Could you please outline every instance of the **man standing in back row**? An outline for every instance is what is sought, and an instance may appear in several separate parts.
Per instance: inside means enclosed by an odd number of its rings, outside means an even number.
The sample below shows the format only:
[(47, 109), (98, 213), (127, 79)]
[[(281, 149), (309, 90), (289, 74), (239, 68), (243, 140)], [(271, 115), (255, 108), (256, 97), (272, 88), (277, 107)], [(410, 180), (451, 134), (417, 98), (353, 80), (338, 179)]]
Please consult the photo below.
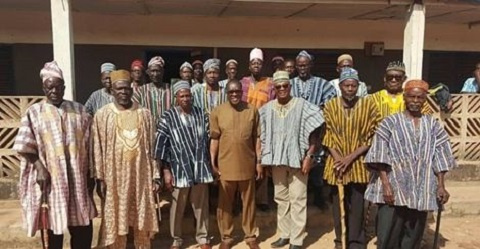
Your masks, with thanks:
[(93, 116), (96, 112), (98, 110), (104, 106), (114, 101), (114, 99), (111, 93), (111, 82), (110, 73), (116, 69), (115, 65), (111, 63), (107, 62), (101, 65), (101, 81), (103, 86), (104, 87), (92, 93), (86, 102), (85, 106), (90, 114)]
[[(336, 96), (335, 88), (323, 78), (314, 76), (311, 73), (314, 57), (304, 50), (299, 53), (296, 58), (296, 67), (298, 76), (290, 80), (291, 86), (291, 92), (292, 96), (302, 98), (322, 109), (327, 102), (328, 101)], [(322, 178), (324, 165), (324, 152), (321, 145), (319, 143), (318, 150), (314, 156), (315, 166), (310, 173), (309, 180), (310, 188), (314, 193), (314, 204), (322, 210), (326, 209), (326, 204), (324, 199), (322, 190), (323, 182)]]
[[(344, 69), (349, 68), (353, 68), (353, 58), (351, 55), (347, 54), (343, 54), (338, 57), (336, 70), (340, 75), (343, 70)], [(356, 95), (360, 97), (364, 97), (367, 96), (368, 92), (367, 85), (363, 82), (360, 81), (358, 86), (358, 90), (356, 94)], [(340, 83), (339, 78), (330, 81), (330, 85), (331, 84), (335, 87), (337, 94), (337, 96), (341, 96), (342, 92), (339, 85)]]
[(155, 56), (149, 61), (148, 66), (147, 73), (151, 81), (151, 83), (146, 84), (137, 88), (134, 93), (132, 97), (133, 101), (139, 103), (143, 107), (147, 108), (150, 112), (155, 122), (162, 114), (172, 106), (172, 96), (170, 84), (163, 82), (164, 68), (165, 62), (161, 56)]
[[(262, 71), (264, 59), (262, 50), (258, 48), (253, 48), (250, 53), (249, 67), (250, 75), (245, 77), (241, 80), (242, 86), (242, 101), (249, 103), (258, 109), (275, 98), (275, 94), (271, 78), (267, 77), (262, 77)], [(268, 184), (268, 178), (266, 178), (258, 183), (256, 193), (256, 206), (262, 211), (269, 211)]]
[(226, 69), (225, 67), (225, 72), (228, 78), (219, 82), (219, 86), (223, 88), (226, 88), (227, 83), (231, 80), (237, 79), (238, 67), (238, 62), (232, 58), (225, 63)]

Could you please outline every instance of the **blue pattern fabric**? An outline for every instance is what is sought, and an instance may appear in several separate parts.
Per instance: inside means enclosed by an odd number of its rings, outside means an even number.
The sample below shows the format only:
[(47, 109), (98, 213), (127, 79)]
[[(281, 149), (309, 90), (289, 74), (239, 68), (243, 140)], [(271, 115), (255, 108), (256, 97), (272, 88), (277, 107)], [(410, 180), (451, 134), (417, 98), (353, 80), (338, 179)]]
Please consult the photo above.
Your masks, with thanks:
[(479, 82), (476, 81), (475, 78), (471, 77), (473, 78), (469, 78), (465, 81), (461, 91), (461, 93), (478, 93), (479, 87)]
[[(419, 126), (415, 127), (412, 120), (406, 117), (404, 113), (400, 112), (387, 117), (380, 124), (373, 139), (371, 147), (365, 158), (365, 163), (376, 163), (386, 165), (389, 181), (394, 192), (395, 206), (402, 206), (421, 211), (433, 211), (438, 209), (436, 200), (437, 186), (436, 173), (449, 171), (456, 163), (451, 148), (448, 135), (439, 122), (430, 115), (422, 115)], [(365, 194), (365, 199), (375, 203), (384, 204), (383, 188), (378, 171), (372, 170), (371, 178)]]
[(158, 122), (157, 129), (157, 136), (155, 146), (155, 158), (170, 166), (174, 180), (174, 186), (180, 188), (191, 187), (196, 184), (213, 182), (213, 177), (210, 165), (209, 142), (209, 119), (202, 109), (196, 107), (192, 107), (192, 111), (189, 115), (182, 114), (178, 106), (167, 111), (166, 110)]

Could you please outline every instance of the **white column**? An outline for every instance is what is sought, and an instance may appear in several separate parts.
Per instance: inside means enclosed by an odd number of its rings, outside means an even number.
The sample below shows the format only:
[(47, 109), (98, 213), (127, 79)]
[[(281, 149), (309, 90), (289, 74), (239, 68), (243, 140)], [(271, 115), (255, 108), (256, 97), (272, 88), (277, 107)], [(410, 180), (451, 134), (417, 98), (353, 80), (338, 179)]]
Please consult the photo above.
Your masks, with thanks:
[(423, 54), (424, 42), (425, 20), (425, 5), (421, 3), (423, 1), (414, 1), (419, 3), (415, 3), (411, 5), (407, 13), (406, 20), (406, 24), (404, 30), (403, 58), (405, 64), (407, 77), (411, 79), (422, 79)]
[(66, 87), (64, 98), (68, 100), (75, 100), (75, 84), (74, 61), (74, 51), (73, 34), (71, 10), (71, 4), (72, 0), (50, 0), (51, 6), (52, 31), (53, 41), (53, 49), (54, 59), (62, 69)]

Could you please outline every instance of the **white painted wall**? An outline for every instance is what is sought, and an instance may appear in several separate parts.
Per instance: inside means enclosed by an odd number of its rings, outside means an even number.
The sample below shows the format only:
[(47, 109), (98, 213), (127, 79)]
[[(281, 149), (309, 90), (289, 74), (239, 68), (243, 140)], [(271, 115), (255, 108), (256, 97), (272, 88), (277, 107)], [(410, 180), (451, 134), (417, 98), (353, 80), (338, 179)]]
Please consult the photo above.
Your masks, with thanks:
[[(364, 41), (385, 41), (385, 49), (403, 49), (404, 21), (363, 21), (298, 19), (241, 17), (229, 18), (189, 16), (151, 16), (105, 15), (89, 13), (73, 13), (74, 25), (74, 43), (79, 44), (106, 44), (129, 45), (166, 46), (244, 47), (287, 48), (363, 49)], [(51, 43), (51, 20), (48, 12), (24, 12), (0, 11), (0, 22), (3, 26), (0, 30), (0, 43)], [(432, 24), (427, 21), (425, 31), (425, 50), (454, 51), (480, 51), (480, 25), (469, 29), (467, 25), (439, 24)]]

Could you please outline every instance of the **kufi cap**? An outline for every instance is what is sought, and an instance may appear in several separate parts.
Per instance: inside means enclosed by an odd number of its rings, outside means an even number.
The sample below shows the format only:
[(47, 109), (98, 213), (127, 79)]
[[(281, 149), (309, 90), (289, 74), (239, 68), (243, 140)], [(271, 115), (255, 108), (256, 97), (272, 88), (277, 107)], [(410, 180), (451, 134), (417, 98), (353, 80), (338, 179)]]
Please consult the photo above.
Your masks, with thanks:
[(156, 56), (152, 58), (151, 59), (148, 64), (149, 69), (152, 66), (157, 65), (163, 68), (165, 64), (165, 63), (164, 59), (160, 56)]
[(310, 60), (311, 61), (315, 60), (314, 59), (314, 56), (310, 54), (305, 50), (303, 50), (297, 55), (296, 59), (299, 59), (300, 57), (304, 57)]
[(392, 61), (394, 62), (390, 62), (387, 67), (386, 71), (394, 70), (399, 71), (401, 71), (405, 73), (406, 72), (405, 68), (405, 64), (403, 62), (399, 61)]
[(212, 59), (208, 59), (203, 65), (203, 68), (204, 72), (207, 72), (207, 70), (212, 69), (220, 70), (220, 60), (215, 58), (210, 58)]
[(192, 65), (188, 62), (184, 62), (180, 67), (180, 71), (184, 68), (188, 68), (192, 70), (193, 70), (193, 69)]
[(349, 79), (353, 79), (359, 81), (359, 78), (358, 73), (355, 69), (351, 68), (343, 68), (343, 69), (340, 74), (339, 81), (339, 83), (341, 83), (345, 80)]
[(116, 70), (111, 72), (110, 75), (111, 80), (112, 84), (114, 84), (119, 81), (124, 81), (131, 82), (130, 72), (126, 70), (120, 69), (121, 70)]
[(281, 83), (286, 81), (289, 82), (290, 80), (289, 73), (286, 71), (278, 70), (280, 71), (276, 71), (273, 75), (273, 83), (276, 84)]
[(190, 89), (190, 83), (186, 81), (182, 80), (181, 80), (177, 82), (173, 85), (173, 94), (176, 95), (178, 91), (182, 90), (183, 89)]
[(200, 60), (196, 60), (192, 62), (192, 66), (194, 66), (198, 64), (203, 66), (203, 62)]
[(134, 59), (136, 60), (132, 61), (131, 66), (132, 71), (135, 67), (139, 67), (143, 70), (144, 68), (143, 61), (139, 59)]
[(407, 81), (404, 88), (405, 92), (406, 92), (409, 90), (416, 88), (418, 88), (425, 91), (426, 92), (428, 92), (429, 86), (429, 84), (425, 81), (417, 79), (415, 79)]
[(40, 78), (42, 79), (42, 83), (46, 81), (48, 78), (55, 77), (63, 80), (63, 73), (62, 71), (56, 62), (57, 61), (51, 61), (53, 62), (48, 62), (44, 64), (44, 66), (40, 71)]
[(255, 49), (252, 49), (250, 53), (250, 57), (249, 61), (251, 61), (255, 59), (259, 59), (259, 60), (263, 61), (263, 54), (262, 50), (258, 48), (253, 48)]
[(349, 60), (349, 61), (353, 62), (353, 57), (351, 55), (347, 54), (344, 54), (340, 55), (337, 59), (337, 65), (341, 63), (341, 62), (345, 60)]
[(108, 62), (101, 64), (101, 73), (107, 72), (111, 72), (115, 70), (116, 70), (116, 66), (112, 63)]
[(273, 62), (277, 60), (279, 60), (283, 62), (284, 60), (285, 59), (281, 56), (276, 56), (272, 58), (272, 62)]
[(227, 64), (234, 63), (236, 65), (238, 65), (238, 62), (234, 59), (230, 59), (224, 64), (227, 66), (229, 65)]

